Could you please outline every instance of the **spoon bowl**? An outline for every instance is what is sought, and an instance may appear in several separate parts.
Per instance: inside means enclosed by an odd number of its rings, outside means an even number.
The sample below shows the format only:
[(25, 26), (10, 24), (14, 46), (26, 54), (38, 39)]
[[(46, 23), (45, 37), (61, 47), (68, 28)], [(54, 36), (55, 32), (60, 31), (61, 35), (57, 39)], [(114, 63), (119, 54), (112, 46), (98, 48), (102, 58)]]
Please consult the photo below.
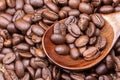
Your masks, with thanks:
[[(105, 49), (102, 50), (101, 54), (98, 58), (93, 60), (87, 61), (82, 58), (77, 59), (79, 60), (74, 60), (68, 55), (66, 56), (57, 54), (54, 49), (55, 49), (55, 47), (56, 45), (52, 43), (51, 39), (50, 38), (53, 33), (54, 24), (46, 30), (45, 34), (44, 34), (42, 42), (43, 48), (45, 52), (45, 53), (49, 59), (57, 65), (63, 68), (71, 70), (84, 70), (92, 67), (98, 63), (105, 58), (106, 55), (108, 54), (115, 43), (118, 37), (119, 37), (120, 31), (120, 22), (119, 24), (120, 18), (120, 13), (111, 13), (113, 14), (106, 15), (102, 15), (105, 20), (105, 24), (103, 28), (101, 30), (100, 35), (104, 36), (104, 38), (105, 36), (107, 40), (107, 44), (105, 48)], [(64, 20), (61, 20), (61, 22), (65, 22), (65, 18)]]

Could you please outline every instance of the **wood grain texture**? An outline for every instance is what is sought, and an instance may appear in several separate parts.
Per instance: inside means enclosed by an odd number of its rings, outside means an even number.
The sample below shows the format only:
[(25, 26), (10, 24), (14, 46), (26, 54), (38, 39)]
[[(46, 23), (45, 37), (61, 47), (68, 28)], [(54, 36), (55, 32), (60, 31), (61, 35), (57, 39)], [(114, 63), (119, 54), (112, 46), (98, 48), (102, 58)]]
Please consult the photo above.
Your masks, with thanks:
[[(53, 26), (55, 25), (53, 25), (50, 27), (49, 28), (45, 33), (42, 41), (43, 48), (45, 52), (49, 59), (59, 66), (63, 68), (69, 69), (72, 70), (82, 70), (90, 68), (98, 63), (105, 58), (106, 55), (108, 54), (115, 43), (120, 34), (120, 12), (116, 13), (114, 13), (107, 15), (102, 15), (105, 20), (105, 25), (102, 29), (100, 33), (100, 35), (104, 35), (102, 36), (106, 37), (107, 41), (107, 44), (105, 48), (101, 53), (101, 54), (98, 58), (93, 60), (87, 61), (82, 58), (78, 59), (79, 60), (74, 60), (68, 55), (69, 56), (58, 55), (55, 51), (54, 49), (56, 45), (55, 45), (51, 42), (50, 38), (53, 33)], [(62, 20), (63, 23), (66, 20)]]

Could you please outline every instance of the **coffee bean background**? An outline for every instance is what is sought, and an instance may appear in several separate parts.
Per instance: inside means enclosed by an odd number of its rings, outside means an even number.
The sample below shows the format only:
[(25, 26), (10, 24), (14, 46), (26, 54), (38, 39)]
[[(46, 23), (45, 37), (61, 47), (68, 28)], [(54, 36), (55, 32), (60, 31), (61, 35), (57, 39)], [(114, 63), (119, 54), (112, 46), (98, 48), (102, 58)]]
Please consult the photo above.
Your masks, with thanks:
[[(85, 27), (80, 27), (82, 31), (86, 30), (87, 22), (92, 20), (97, 27), (98, 25), (98, 28), (102, 28), (103, 22), (98, 22), (100, 21), (95, 19), (100, 17), (99, 15), (94, 13), (100, 13), (109, 14), (113, 12), (117, 12), (120, 11), (120, 0), (0, 0), (0, 80), (120, 80), (120, 37), (118, 40), (115, 45), (111, 51), (106, 57), (104, 60), (103, 60), (97, 65), (93, 67), (88, 70), (82, 71), (72, 71), (64, 69), (61, 68), (52, 63), (46, 56), (42, 48), (42, 44), (41, 40), (43, 36), (46, 29), (56, 21), (61, 20), (70, 16), (73, 16), (69, 18), (73, 18), (76, 17), (83, 18), (85, 19), (81, 21), (80, 19), (79, 24)], [(75, 18), (66, 22), (66, 27), (70, 22), (77, 23)], [(72, 48), (73, 48), (71, 52), (73, 53), (75, 49), (76, 53), (77, 52), (73, 44), (68, 45)], [(78, 50), (83, 53), (86, 49), (86, 47), (82, 47)], [(90, 40), (91, 40), (90, 44), (94, 44), (95, 37), (91, 37)], [(66, 37), (70, 37), (72, 39), (67, 43), (71, 43), (74, 39), (71, 35), (67, 35)], [(99, 29), (96, 29), (95, 35), (98, 36), (100, 31)], [(76, 32), (77, 35), (73, 35), (75, 34), (70, 30), (72, 35), (77, 36), (83, 33), (80, 33)], [(92, 36), (93, 31), (92, 33), (87, 36)], [(61, 36), (59, 35), (55, 35), (52, 37), (57, 36)], [(93, 29), (91, 26), (90, 31)], [(59, 31), (55, 32), (59, 34)], [(58, 44), (60, 43), (55, 42)], [(64, 46), (65, 48), (65, 45), (61, 45)], [(77, 58), (76, 56), (73, 57)], [(82, 22), (83, 24), (80, 23)], [(88, 33), (87, 31), (86, 34)]]

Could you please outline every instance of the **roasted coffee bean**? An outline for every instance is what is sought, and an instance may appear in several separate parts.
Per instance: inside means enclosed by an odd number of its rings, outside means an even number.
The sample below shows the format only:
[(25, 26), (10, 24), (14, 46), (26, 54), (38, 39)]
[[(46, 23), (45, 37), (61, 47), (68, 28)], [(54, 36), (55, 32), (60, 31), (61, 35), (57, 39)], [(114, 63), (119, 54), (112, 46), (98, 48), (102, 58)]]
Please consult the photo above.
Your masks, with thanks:
[(1, 13), (0, 16), (4, 17), (6, 19), (10, 22), (12, 21), (12, 16), (10, 14), (4, 13), (5, 14)]
[(24, 14), (23, 20), (24, 20), (30, 23), (31, 24), (32, 23), (32, 19), (30, 18), (32, 18), (32, 14), (26, 14), (25, 16)]
[(5, 0), (1, 0), (0, 3), (0, 11), (5, 10), (7, 6), (6, 3), (6, 1)]
[(114, 11), (114, 8), (112, 6), (106, 5), (104, 6), (102, 6), (99, 11), (102, 13), (106, 14), (110, 13)]
[(9, 64), (14, 61), (16, 57), (14, 53), (8, 53), (8, 55), (7, 53), (3, 59), (3, 63), (5, 64)]
[(11, 15), (15, 15), (14, 14), (16, 10), (13, 8), (7, 8), (6, 10), (6, 14), (7, 13)]
[[(65, 6), (60, 9), (63, 10), (67, 12), (71, 10), (72, 8), (68, 6)], [(71, 0), (71, 1), (72, 1), (73, 0)]]
[(34, 78), (35, 72), (33, 68), (29, 66), (28, 65), (27, 69), (30, 74), (32, 78), (33, 80)]
[(107, 57), (105, 59), (107, 68), (110, 69), (114, 68), (114, 62), (111, 56), (112, 55), (107, 55)]
[(20, 80), (29, 80), (30, 78), (30, 77), (29, 73), (25, 73), (24, 77)]
[(35, 7), (41, 7), (43, 4), (43, 0), (36, 0), (38, 1), (34, 0), (30, 0), (31, 5)]
[(84, 50), (83, 57), (90, 58), (88, 57), (93, 57), (98, 51), (99, 50), (95, 47), (89, 47), (85, 52)]
[(68, 0), (58, 0), (58, 2), (59, 4), (64, 6), (68, 4)]
[(52, 20), (50, 20), (46, 18), (43, 18), (43, 22), (48, 25), (51, 25), (55, 22)]
[(85, 77), (85, 80), (97, 80), (97, 78), (93, 76), (89, 75)]
[(73, 47), (75, 48), (71, 48), (70, 51), (70, 56), (75, 60), (79, 58), (80, 54), (77, 48)]
[(11, 47), (12, 43), (12, 40), (10, 39), (8, 39), (4, 41), (4, 46), (7, 47)]
[(91, 18), (93, 22), (98, 28), (102, 28), (103, 27), (105, 23), (103, 18), (100, 14), (96, 13), (96, 14), (91, 15)]
[(0, 28), (7, 28), (7, 25), (11, 22), (5, 18), (1, 16), (0, 17)]
[(24, 68), (27, 68), (30, 64), (30, 60), (28, 59), (23, 59), (22, 62), (24, 66)]
[(47, 80), (52, 80), (51, 73), (49, 69), (45, 67), (45, 68), (42, 69), (42, 78), (44, 78), (45, 80), (49, 79)]
[(22, 62), (23, 61), (18, 60), (16, 61), (15, 62), (15, 68), (17, 76), (21, 78), (22, 77), (23, 77), (25, 73), (24, 66)]
[(12, 64), (8, 64), (4, 65), (6, 69), (11, 70), (15, 70), (14, 63), (10, 63)]
[(60, 18), (63, 19), (67, 17), (68, 15), (67, 11), (63, 10), (60, 10), (59, 13), (58, 13)]
[(72, 23), (77, 23), (77, 21), (76, 17), (72, 16), (70, 16), (70, 18), (69, 16), (65, 22), (66, 27), (67, 26)]
[(88, 14), (82, 13), (84, 14), (80, 14), (79, 17), (80, 19), (84, 19), (84, 18), (88, 20), (89, 22), (91, 20), (90, 16)]
[(1, 80), (5, 80), (4, 75), (0, 70), (0, 78)]
[(112, 76), (108, 75), (101, 75), (100, 77), (99, 75), (99, 80), (113, 80)]
[(60, 78), (61, 73), (60, 69), (56, 66), (54, 66), (52, 70), (52, 74), (53, 78), (59, 80)]
[(83, 74), (77, 73), (71, 73), (70, 75), (72, 79), (77, 80), (84, 80), (85, 76)]
[(15, 24), (16, 28), (22, 31), (27, 31), (29, 29), (30, 25), (28, 22), (22, 19), (18, 19), (20, 20), (15, 21)]
[(2, 50), (4, 41), (3, 37), (0, 36), (0, 52)]
[(85, 3), (81, 3), (80, 2), (79, 7), (80, 12), (88, 14), (91, 14), (93, 11), (93, 6), (89, 5), (91, 4)]
[(100, 31), (97, 27), (96, 30), (94, 34), (96, 35), (94, 36), (99, 36), (100, 35)]
[(67, 45), (63, 44), (64, 45), (58, 45), (55, 47), (55, 51), (59, 54), (60, 54), (64, 55), (69, 54), (69, 47)]
[(91, 22), (90, 21), (89, 26), (86, 31), (86, 34), (90, 37), (91, 37), (95, 34), (96, 30), (96, 29), (95, 25)]
[(87, 28), (89, 23), (87, 19), (86, 18), (82, 18), (78, 21), (78, 25), (82, 31), (85, 31)]
[(80, 37), (76, 39), (75, 43), (76, 47), (81, 47), (86, 45), (89, 41), (89, 37), (85, 35), (81, 36)]
[(27, 4), (25, 4), (24, 7), (24, 11), (29, 14), (33, 14), (34, 13), (34, 9), (31, 5)]
[(7, 26), (7, 30), (12, 33), (16, 33), (18, 31), (15, 26), (14, 23), (9, 23)]
[(89, 41), (89, 44), (92, 45), (96, 43), (97, 39), (97, 37), (95, 36), (93, 37), (91, 37)]
[(18, 78), (14, 71), (12, 70), (7, 70), (8, 73), (12, 80), (18, 80)]
[(80, 54), (82, 57), (82, 54), (86, 51), (87, 47), (85, 46), (78, 48)]
[(96, 45), (94, 45), (100, 49), (102, 49), (106, 46), (107, 42), (105, 37), (101, 36), (100, 35), (97, 39)]
[(77, 24), (73, 23), (72, 23), (68, 25), (68, 30), (71, 35), (75, 37), (79, 37), (82, 33), (80, 29)]
[(106, 73), (107, 72), (107, 68), (105, 64), (102, 63), (98, 65), (96, 69), (96, 73), (100, 75), (102, 75)]
[(103, 4), (108, 5), (112, 4), (113, 0), (102, 0)]
[(36, 35), (32, 35), (32, 39), (33, 43), (40, 43), (42, 40), (42, 38)]
[(35, 73), (35, 78), (40, 78), (42, 75), (42, 70), (39, 68), (38, 68)]
[(69, 11), (68, 14), (70, 16), (79, 16), (80, 13), (79, 10), (75, 9), (73, 9)]
[(19, 9), (23, 9), (24, 4), (24, 0), (16, 0), (16, 7), (14, 7), (18, 10)]
[(14, 0), (6, 0), (7, 5), (12, 8), (16, 6), (16, 1)]
[(76, 0), (72, 1), (74, 0), (69, 0), (68, 5), (72, 8), (73, 8), (77, 9), (79, 6), (80, 0)]
[(70, 34), (67, 34), (65, 37), (67, 43), (72, 43), (77, 39)]
[(30, 47), (28, 44), (24, 43), (21, 43), (15, 46), (16, 51), (17, 50), (22, 51), (29, 51)]
[(58, 19), (58, 15), (52, 11), (48, 10), (47, 10), (43, 12), (43, 17), (44, 17), (50, 20), (57, 20)]
[[(91, 3), (93, 6), (98, 7), (101, 5), (102, 1), (103, 0), (92, 0)], [(108, 0), (108, 2), (109, 2), (109, 1)]]
[(28, 52), (19, 52), (19, 55), (24, 58), (31, 58), (32, 56), (32, 54)]
[(68, 74), (63, 73), (62, 76), (61, 74), (62, 79), (67, 80), (72, 80)]
[(22, 19), (25, 14), (23, 10), (17, 10), (14, 15), (12, 19), (13, 23), (14, 22), (17, 20)]

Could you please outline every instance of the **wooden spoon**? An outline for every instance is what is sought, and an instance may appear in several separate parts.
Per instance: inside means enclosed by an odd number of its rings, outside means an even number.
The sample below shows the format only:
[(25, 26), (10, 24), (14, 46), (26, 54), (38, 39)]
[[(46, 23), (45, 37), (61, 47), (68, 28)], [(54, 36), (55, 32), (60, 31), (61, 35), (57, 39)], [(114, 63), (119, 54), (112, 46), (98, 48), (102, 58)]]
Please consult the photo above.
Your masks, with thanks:
[[(42, 43), (43, 47), (44, 50), (49, 59), (56, 64), (61, 67), (64, 68), (72, 70), (82, 70), (87, 69), (95, 65), (105, 58), (105, 57), (110, 51), (114, 45), (120, 34), (120, 12), (116, 12), (118, 13), (114, 13), (103, 15), (102, 15), (105, 20), (105, 24), (103, 28), (102, 27), (100, 35), (104, 35), (102, 36), (106, 37), (107, 41), (107, 44), (104, 50), (102, 51), (100, 56), (96, 59), (88, 61), (85, 60), (80, 58), (80, 59), (77, 60), (73, 60), (69, 55), (67, 56), (59, 55), (56, 53), (54, 49), (56, 45), (55, 45), (51, 42), (50, 38), (53, 33), (53, 29), (54, 25), (53, 25), (50, 27), (49, 28), (45, 33), (43, 37)], [(66, 21), (64, 20), (60, 21), (62, 22)]]

